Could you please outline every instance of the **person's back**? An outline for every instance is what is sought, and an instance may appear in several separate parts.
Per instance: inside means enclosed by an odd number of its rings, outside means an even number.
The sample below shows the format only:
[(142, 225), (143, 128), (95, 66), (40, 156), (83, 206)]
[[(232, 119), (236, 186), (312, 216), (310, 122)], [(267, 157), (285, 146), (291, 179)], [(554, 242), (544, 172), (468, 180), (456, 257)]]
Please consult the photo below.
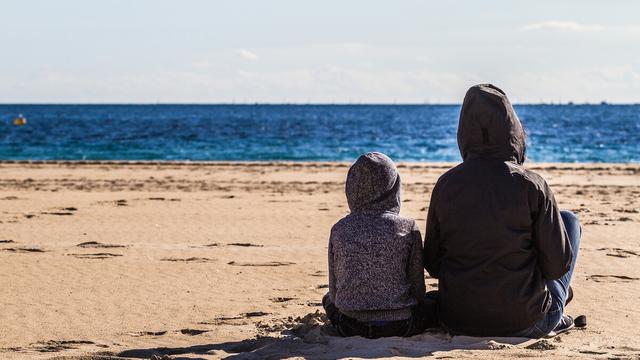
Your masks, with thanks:
[(414, 220), (401, 217), (394, 213), (372, 214), (354, 213), (340, 220), (331, 230), (330, 255), (332, 259), (333, 279), (330, 284), (334, 294), (334, 303), (344, 314), (361, 321), (379, 321), (408, 319), (411, 315), (411, 307), (418, 303), (418, 293), (421, 299), (424, 295), (424, 284), (419, 289), (417, 284), (425, 280), (416, 278), (421, 272), (416, 272), (413, 280), (407, 270), (412, 254), (418, 266), (422, 267), (420, 251), (416, 239), (417, 228)]
[(524, 131), (504, 93), (492, 85), (472, 87), (467, 94), (461, 113), (458, 135), (458, 141), (464, 162), (444, 174), (434, 187), (428, 215), (425, 245), (425, 267), (432, 276), (439, 278), (439, 312), (442, 324), (452, 332), (473, 335), (512, 335), (529, 328), (544, 317), (551, 304), (551, 297), (546, 287), (546, 281), (559, 278), (570, 269), (572, 255), (560, 214), (552, 194), (545, 181), (538, 175), (522, 167), (525, 152)]
[(336, 223), (331, 230), (328, 251), (329, 291), (323, 302), (331, 321), (344, 336), (357, 335), (372, 337), (409, 335), (419, 331), (421, 324), (416, 323), (414, 307), (423, 300), (425, 293), (421, 235), (414, 220), (399, 216), (400, 204), (400, 178), (392, 161), (382, 153), (367, 153), (359, 158), (349, 170), (345, 189), (351, 213)]

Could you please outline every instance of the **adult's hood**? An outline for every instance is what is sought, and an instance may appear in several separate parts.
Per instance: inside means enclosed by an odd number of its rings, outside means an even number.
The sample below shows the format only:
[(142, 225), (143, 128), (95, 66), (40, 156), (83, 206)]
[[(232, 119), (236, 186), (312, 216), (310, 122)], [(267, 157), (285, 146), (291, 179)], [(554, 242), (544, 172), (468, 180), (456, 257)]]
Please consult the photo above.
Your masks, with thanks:
[(400, 177), (396, 167), (392, 160), (387, 156), (381, 153), (375, 152), (371, 152), (360, 156), (348, 171), (345, 190), (349, 207), (352, 213), (377, 213), (388, 212), (399, 213), (400, 207)]
[(471, 87), (466, 93), (461, 111), (457, 135), (458, 146), (463, 159), (476, 158), (493, 158), (505, 161), (513, 161), (521, 165), (525, 160), (525, 134), (521, 123), (504, 91), (491, 84), (482, 84)]

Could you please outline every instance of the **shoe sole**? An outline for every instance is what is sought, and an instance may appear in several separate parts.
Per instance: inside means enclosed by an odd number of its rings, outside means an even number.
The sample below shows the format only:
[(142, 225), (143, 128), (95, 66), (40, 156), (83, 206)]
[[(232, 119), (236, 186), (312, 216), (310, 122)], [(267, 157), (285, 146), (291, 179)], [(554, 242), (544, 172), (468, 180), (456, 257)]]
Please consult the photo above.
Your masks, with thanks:
[(575, 323), (572, 323), (571, 325), (567, 327), (560, 330), (555, 330), (546, 335), (545, 338), (551, 338), (561, 334), (569, 331), (575, 328)]

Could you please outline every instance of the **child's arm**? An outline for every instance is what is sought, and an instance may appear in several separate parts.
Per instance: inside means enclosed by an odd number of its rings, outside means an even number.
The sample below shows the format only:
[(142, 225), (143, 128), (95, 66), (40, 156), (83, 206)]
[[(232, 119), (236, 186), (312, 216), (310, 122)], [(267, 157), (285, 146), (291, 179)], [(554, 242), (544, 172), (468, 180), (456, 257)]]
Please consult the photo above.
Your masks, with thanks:
[(419, 228), (414, 221), (414, 228), (411, 234), (412, 240), (411, 250), (408, 267), (408, 279), (410, 283), (414, 297), (419, 301), (423, 300), (426, 290), (424, 276), (423, 254), (422, 237)]
[(331, 302), (335, 303), (336, 283), (335, 275), (334, 270), (334, 265), (332, 244), (331, 240), (332, 236), (330, 236), (328, 247), (328, 269), (329, 285), (328, 283), (329, 289), (329, 298)]

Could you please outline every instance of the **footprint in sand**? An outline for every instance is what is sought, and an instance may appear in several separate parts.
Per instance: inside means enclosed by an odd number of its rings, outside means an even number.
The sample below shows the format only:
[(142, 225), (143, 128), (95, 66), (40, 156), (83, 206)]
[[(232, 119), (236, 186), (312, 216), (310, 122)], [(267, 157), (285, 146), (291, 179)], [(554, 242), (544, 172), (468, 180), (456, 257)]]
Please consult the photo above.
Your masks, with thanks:
[(177, 198), (170, 198), (168, 199), (164, 197), (150, 197), (145, 200), (156, 201), (181, 201), (181, 199)]
[(284, 266), (293, 265), (296, 263), (292, 262), (285, 262), (275, 261), (260, 263), (251, 263), (241, 262), (231, 261), (227, 263), (228, 265), (237, 266), (258, 267), (273, 267)]
[(78, 345), (95, 345), (94, 341), (82, 340), (50, 340), (45, 342), (39, 342), (31, 345), (34, 351), (41, 352), (58, 352), (66, 350), (74, 349), (78, 349)]
[[(227, 246), (244, 247), (264, 247), (264, 245), (249, 243), (229, 243), (225, 245)], [(216, 243), (210, 243), (210, 244), (191, 246), (191, 248), (208, 247), (217, 247), (224, 246), (224, 244)]]
[(67, 216), (75, 215), (74, 214), (74, 213), (70, 211), (51, 211), (49, 212), (41, 212), (41, 214), (46, 215)]
[(110, 200), (98, 201), (94, 204), (99, 205), (111, 204), (117, 206), (128, 206), (128, 201), (125, 199), (118, 199), (116, 200)]
[(221, 316), (215, 318), (211, 321), (204, 321), (198, 322), (198, 324), (205, 325), (232, 325), (236, 326), (241, 325), (247, 325), (247, 322), (242, 320), (247, 316)]
[(578, 352), (582, 354), (595, 355), (604, 355), (609, 353), (604, 351), (586, 350), (578, 350)]
[(186, 328), (188, 329), (183, 329), (179, 330), (180, 333), (186, 335), (193, 336), (202, 334), (211, 331), (209, 330), (194, 329), (190, 329)]
[(43, 253), (46, 251), (45, 250), (37, 248), (23, 247), (18, 247), (16, 248), (6, 248), (0, 249), (0, 251), (5, 251), (17, 253)]
[(150, 336), (161, 336), (166, 334), (167, 333), (166, 329), (165, 331), (149, 331), (133, 332), (127, 333), (127, 335), (135, 337)]
[(598, 251), (609, 251), (605, 254), (608, 256), (624, 258), (628, 258), (632, 256), (640, 256), (640, 254), (636, 252), (620, 248), (599, 248)]
[(90, 241), (88, 242), (84, 242), (76, 245), (77, 247), (86, 248), (123, 248), (127, 246), (121, 245), (105, 244), (94, 241)]
[(89, 253), (85, 254), (69, 254), (67, 255), (73, 256), (77, 258), (84, 259), (105, 259), (123, 256), (122, 254), (106, 253)]
[(209, 243), (211, 244), (199, 245), (194, 245), (190, 246), (190, 248), (194, 248), (211, 247), (217, 247), (222, 245), (218, 243)]
[(226, 245), (230, 246), (245, 247), (264, 247), (264, 245), (261, 245), (249, 243), (229, 243)]
[(162, 258), (161, 261), (178, 262), (194, 262), (199, 263), (212, 262), (216, 261), (213, 259), (200, 257), (180, 258), (176, 258), (171, 257), (167, 258)]
[(204, 321), (198, 322), (198, 324), (202, 324), (209, 325), (216, 324), (215, 321), (222, 321), (235, 320), (239, 320), (243, 318), (244, 317), (238, 316), (222, 316), (214, 318), (214, 322), (208, 321)]
[(292, 297), (277, 297), (273, 298), (270, 298), (269, 300), (275, 303), (282, 303), (287, 302), (292, 300), (296, 300), (298, 298)]
[(259, 311), (255, 311), (257, 312), (248, 312), (242, 315), (247, 318), (256, 317), (260, 317), (268, 315), (270, 315), (270, 313)]
[(640, 209), (636, 208), (616, 208), (618, 209), (614, 209), (614, 211), (624, 213), (640, 213)]
[(592, 280), (596, 282), (623, 282), (625, 283), (640, 280), (640, 278), (627, 276), (625, 275), (602, 275), (597, 274), (593, 275), (587, 276), (587, 280)]

